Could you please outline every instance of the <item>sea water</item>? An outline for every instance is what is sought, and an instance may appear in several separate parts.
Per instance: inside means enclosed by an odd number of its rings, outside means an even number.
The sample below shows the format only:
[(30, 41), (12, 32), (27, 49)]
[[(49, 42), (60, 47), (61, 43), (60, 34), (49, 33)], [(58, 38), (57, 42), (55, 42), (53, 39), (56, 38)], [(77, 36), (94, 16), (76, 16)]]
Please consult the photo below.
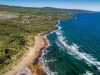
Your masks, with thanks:
[(50, 42), (50, 43), (49, 47), (44, 50), (43, 61), (44, 59), (45, 64), (44, 64), (46, 72), (49, 75), (100, 75), (100, 13), (96, 12), (93, 12), (89, 13), (80, 13), (73, 15), (73, 18), (64, 20), (59, 20), (57, 25), (58, 29), (51, 33), (47, 35), (47, 37)]

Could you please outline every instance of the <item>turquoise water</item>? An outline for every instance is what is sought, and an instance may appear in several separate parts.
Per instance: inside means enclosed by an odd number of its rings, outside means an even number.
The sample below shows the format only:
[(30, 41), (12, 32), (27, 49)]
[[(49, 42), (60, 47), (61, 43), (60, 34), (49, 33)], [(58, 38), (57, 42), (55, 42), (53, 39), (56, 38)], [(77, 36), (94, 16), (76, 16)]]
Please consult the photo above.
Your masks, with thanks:
[(46, 69), (47, 67), (47, 71), (48, 75), (100, 75), (100, 13), (94, 12), (92, 13), (83, 13), (75, 14), (72, 19), (62, 20), (59, 21), (57, 26), (58, 28), (58, 30), (56, 30), (48, 35), (47, 37), (49, 40), (51, 45), (43, 52), (45, 53), (43, 57), (46, 64), (45, 65)]

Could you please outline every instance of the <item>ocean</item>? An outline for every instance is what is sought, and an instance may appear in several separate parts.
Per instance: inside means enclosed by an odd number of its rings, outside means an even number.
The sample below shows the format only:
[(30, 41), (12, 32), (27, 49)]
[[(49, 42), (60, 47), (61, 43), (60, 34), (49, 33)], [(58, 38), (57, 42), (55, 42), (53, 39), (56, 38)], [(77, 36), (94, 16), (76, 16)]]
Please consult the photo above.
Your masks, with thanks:
[(42, 57), (45, 64), (43, 65), (45, 70), (48, 75), (100, 75), (100, 13), (98, 12), (91, 12), (89, 13), (78, 13), (73, 15), (73, 18), (69, 19), (61, 20), (58, 21), (58, 26), (57, 24), (58, 29), (54, 31), (47, 35), (47, 39), (49, 40), (50, 44), (43, 52), (43, 56)]

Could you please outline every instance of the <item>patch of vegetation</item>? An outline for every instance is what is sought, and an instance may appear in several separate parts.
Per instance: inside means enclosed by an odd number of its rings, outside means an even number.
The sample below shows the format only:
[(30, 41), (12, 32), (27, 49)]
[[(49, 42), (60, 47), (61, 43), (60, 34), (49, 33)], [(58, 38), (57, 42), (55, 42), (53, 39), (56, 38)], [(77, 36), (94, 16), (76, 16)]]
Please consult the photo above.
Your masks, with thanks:
[(6, 19), (7, 18), (1, 19), (0, 20), (0, 75), (5, 72), (11, 69), (11, 67), (12, 63), (17, 62), (27, 50), (28, 50), (26, 46), (32, 46), (34, 43), (34, 36), (39, 33), (43, 32), (45, 33), (49, 32), (54, 29), (55, 29), (55, 25), (57, 21), (57, 20), (61, 19), (65, 19), (70, 17), (70, 13), (68, 13), (65, 11), (61, 9), (47, 8), (29, 8), (19, 7), (15, 7), (5, 6), (1, 5), (0, 8), (0, 14), (5, 13), (3, 12), (17, 14), (17, 17)]

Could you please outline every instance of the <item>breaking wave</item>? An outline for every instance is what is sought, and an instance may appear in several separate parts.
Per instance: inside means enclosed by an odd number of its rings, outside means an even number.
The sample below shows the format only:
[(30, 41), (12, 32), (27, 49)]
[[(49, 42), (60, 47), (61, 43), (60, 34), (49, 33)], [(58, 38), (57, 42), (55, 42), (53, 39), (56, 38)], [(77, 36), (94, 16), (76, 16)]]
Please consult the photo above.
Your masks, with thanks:
[(41, 67), (42, 67), (42, 68), (45, 72), (47, 75), (55, 75), (59, 73), (55, 72), (54, 72), (50, 70), (47, 64), (48, 62), (52, 62), (56, 60), (49, 59), (51, 60), (45, 60), (44, 55), (46, 54), (45, 50), (46, 52), (46, 47), (43, 51), (42, 49), (42, 54), (39, 60), (43, 62), (41, 63), (43, 63)]
[(89, 71), (86, 71), (86, 73), (82, 75), (92, 75), (94, 74)]
[(77, 46), (77, 45), (73, 43), (72, 45), (67, 44), (67, 41), (64, 40), (66, 40), (62, 34), (61, 28), (62, 27), (58, 26), (59, 29), (55, 32), (59, 41), (67, 50), (69, 52), (72, 54), (73, 54), (81, 59), (82, 59), (87, 63), (91, 65), (92, 65), (96, 66), (99, 71), (100, 71), (100, 62), (97, 61), (94, 57), (89, 54), (82, 52), (79, 51), (79, 46)]

